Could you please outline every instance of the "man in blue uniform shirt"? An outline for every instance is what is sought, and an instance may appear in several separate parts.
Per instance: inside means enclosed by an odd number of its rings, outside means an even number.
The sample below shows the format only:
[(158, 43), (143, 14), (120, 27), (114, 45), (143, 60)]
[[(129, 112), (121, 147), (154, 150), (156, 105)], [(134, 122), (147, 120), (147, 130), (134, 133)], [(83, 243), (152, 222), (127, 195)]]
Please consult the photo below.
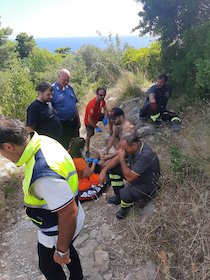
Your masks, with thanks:
[(63, 129), (62, 145), (67, 149), (72, 138), (79, 137), (80, 121), (77, 105), (78, 100), (75, 94), (73, 89), (70, 85), (69, 82), (70, 76), (70, 72), (66, 69), (61, 69), (58, 73), (58, 79), (53, 85), (53, 89), (54, 93), (52, 101), (52, 104), (57, 113), (62, 125)]

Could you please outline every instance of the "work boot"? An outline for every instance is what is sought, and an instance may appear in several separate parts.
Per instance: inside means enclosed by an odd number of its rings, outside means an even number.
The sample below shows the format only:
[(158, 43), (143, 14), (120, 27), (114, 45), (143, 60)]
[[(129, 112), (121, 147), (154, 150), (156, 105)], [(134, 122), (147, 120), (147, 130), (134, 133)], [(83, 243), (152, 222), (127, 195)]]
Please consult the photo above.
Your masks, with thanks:
[(119, 205), (121, 201), (120, 200), (117, 196), (111, 196), (113, 197), (109, 197), (107, 201), (108, 201), (109, 204), (112, 204)]
[(116, 214), (116, 218), (119, 219), (124, 219), (127, 215), (129, 211), (130, 207), (126, 207), (128, 208), (120, 208), (120, 209)]
[(162, 126), (162, 124), (160, 120), (155, 120), (157, 121), (153, 121), (154, 126), (158, 127)]

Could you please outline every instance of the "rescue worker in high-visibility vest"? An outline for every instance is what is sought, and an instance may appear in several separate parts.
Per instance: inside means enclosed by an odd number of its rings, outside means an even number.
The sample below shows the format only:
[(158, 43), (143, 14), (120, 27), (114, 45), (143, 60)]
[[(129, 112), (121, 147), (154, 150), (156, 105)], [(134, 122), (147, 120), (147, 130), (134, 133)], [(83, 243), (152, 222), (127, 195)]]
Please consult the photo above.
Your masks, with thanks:
[(172, 92), (172, 88), (167, 82), (168, 78), (166, 74), (161, 74), (158, 78), (156, 84), (152, 86), (148, 89), (146, 98), (142, 109), (140, 109), (140, 119), (143, 120), (149, 120), (153, 123), (157, 125), (161, 125), (160, 119), (161, 120), (168, 123), (172, 129), (178, 129), (180, 126), (181, 122), (177, 114), (166, 109), (167, 104)]
[[(131, 207), (133, 207), (135, 202), (142, 201), (142, 202), (151, 198), (157, 190), (160, 171), (159, 161), (157, 156), (148, 144), (144, 143), (139, 140), (137, 132), (128, 132), (121, 137), (120, 146), (117, 156), (110, 160), (100, 173), (100, 184), (106, 179), (106, 173), (108, 172), (115, 195), (109, 198), (108, 199), (108, 203), (113, 204), (120, 205), (120, 209), (116, 214), (116, 219), (124, 219), (127, 215)], [(124, 186), (124, 180), (128, 183)]]
[(18, 120), (4, 117), (0, 117), (0, 152), (2, 156), (14, 162), (18, 166), (24, 166), (24, 178), (23, 183), (24, 201), (26, 213), (38, 228), (38, 246), (39, 266), (41, 271), (48, 280), (67, 279), (61, 265), (67, 265), (70, 272), (70, 279), (75, 280), (83, 280), (83, 275), (79, 257), (73, 245), (74, 240), (82, 228), (84, 221), (84, 212), (78, 200), (78, 179), (74, 164), (72, 159), (68, 153), (57, 141), (45, 136), (41, 136), (34, 132), (29, 134), (24, 125)]

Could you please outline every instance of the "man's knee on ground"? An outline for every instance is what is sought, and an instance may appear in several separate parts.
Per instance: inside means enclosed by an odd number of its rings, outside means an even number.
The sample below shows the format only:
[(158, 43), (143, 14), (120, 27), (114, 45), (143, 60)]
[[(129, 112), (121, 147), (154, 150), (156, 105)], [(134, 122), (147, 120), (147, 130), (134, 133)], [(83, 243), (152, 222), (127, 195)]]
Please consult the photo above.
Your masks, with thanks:
[(135, 201), (133, 197), (132, 196), (131, 191), (130, 193), (129, 187), (125, 187), (121, 189), (120, 190), (120, 199), (125, 202), (130, 203), (134, 202)]

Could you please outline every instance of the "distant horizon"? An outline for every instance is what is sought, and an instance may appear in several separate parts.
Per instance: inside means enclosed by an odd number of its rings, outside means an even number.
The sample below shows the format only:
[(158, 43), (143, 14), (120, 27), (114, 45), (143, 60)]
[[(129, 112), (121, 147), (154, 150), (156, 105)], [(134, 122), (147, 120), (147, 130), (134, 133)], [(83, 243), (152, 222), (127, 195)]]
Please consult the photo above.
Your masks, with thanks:
[[(88, 37), (51, 37), (43, 38), (45, 37), (38, 38), (34, 38), (35, 41), (38, 47), (42, 48), (47, 49), (51, 52), (55, 52), (56, 49), (60, 48), (69, 47), (73, 52), (79, 49), (81, 46), (86, 45), (93, 45), (99, 48), (104, 49), (108, 46), (107, 45), (105, 41), (106, 39), (107, 40), (109, 45), (109, 39), (108, 37), (94, 36), (90, 36)], [(126, 44), (128, 44), (133, 47), (138, 48), (147, 47), (148, 45), (156, 40), (154, 37), (145, 36), (141, 37), (132, 35), (134, 36), (118, 36), (120, 42), (122, 46)], [(115, 45), (116, 42), (115, 37), (110, 38)], [(104, 37), (105, 40), (103, 40)]]
[[(56, 37), (58, 36), (52, 37), (35, 37), (32, 35), (27, 34), (29, 36), (31, 36), (35, 39), (51, 39), (68, 38), (98, 38), (96, 37), (103, 38), (107, 38), (110, 36), (108, 35), (93, 35), (87, 36), (89, 35), (77, 36), (64, 36)], [(114, 38), (117, 36), (118, 37), (136, 37), (143, 38), (141, 37), (146, 38), (151, 38), (153, 37), (148, 35), (142, 36), (134, 34), (123, 35), (115, 34), (111, 34), (111, 37)], [(15, 37), (10, 37), (9, 40), (14, 40), (17, 38)]]

